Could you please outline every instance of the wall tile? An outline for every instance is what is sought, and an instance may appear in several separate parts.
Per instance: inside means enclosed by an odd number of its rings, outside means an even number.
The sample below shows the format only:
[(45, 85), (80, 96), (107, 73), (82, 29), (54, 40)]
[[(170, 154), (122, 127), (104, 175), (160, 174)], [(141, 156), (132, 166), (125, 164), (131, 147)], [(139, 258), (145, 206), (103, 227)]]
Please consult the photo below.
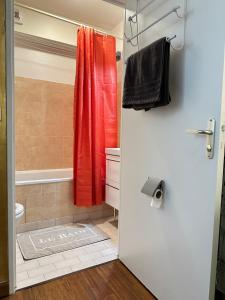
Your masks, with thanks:
[(56, 219), (48, 219), (46, 220), (37, 221), (33, 222), (29, 222), (22, 224), (17, 225), (16, 232), (19, 233), (30, 231), (31, 231), (44, 228), (51, 227), (56, 225), (55, 220)]
[(61, 225), (66, 224), (73, 223), (73, 216), (61, 216), (63, 217), (57, 218), (55, 220), (55, 225)]
[(49, 183), (45, 184), (42, 184), (42, 192), (43, 194), (56, 193), (57, 189), (57, 187), (58, 183)]
[[(43, 205), (42, 196), (42, 185), (38, 184), (36, 186), (36, 184), (34, 185), (27, 185), (22, 187), (24, 187), (23, 192), (24, 190), (24, 196), (26, 203), (26, 211), (31, 208), (36, 208), (37, 206), (41, 206)], [(18, 188), (17, 186), (16, 190)]]
[(73, 162), (73, 137), (71, 136), (69, 137), (63, 137), (63, 165), (67, 167), (68, 165), (71, 166)]
[[(16, 140), (16, 170), (23, 170), (60, 168), (65, 168), (72, 167), (73, 163), (73, 155), (72, 150), (74, 127), (74, 113), (73, 109), (74, 99), (74, 87), (71, 85), (31, 79), (29, 78), (16, 77), (15, 84), (15, 96)], [(121, 106), (123, 69), (122, 62), (117, 62), (117, 79), (118, 117), (118, 137), (120, 133), (120, 118)], [(53, 139), (57, 137), (61, 139)]]
[(17, 227), (17, 232), (22, 232), (39, 229), (56, 225), (87, 220), (92, 220), (113, 215), (113, 209), (106, 204), (91, 207), (87, 208), (83, 207), (78, 207), (73, 204), (73, 187), (72, 182), (59, 182), (61, 183), (39, 184), (35, 185), (17, 186), (16, 189), (16, 201), (22, 203), (25, 207), (25, 218)]
[(73, 161), (72, 157), (73, 123), (73, 117), (74, 87), (70, 85), (26, 78), (17, 77), (15, 81), (15, 103), (16, 135), (16, 170), (52, 169), (57, 168), (65, 168), (72, 167)]
[(42, 145), (40, 156), (41, 165), (41, 169), (52, 169), (63, 168), (63, 152), (62, 137), (50, 137), (46, 136), (40, 138), (40, 141)]

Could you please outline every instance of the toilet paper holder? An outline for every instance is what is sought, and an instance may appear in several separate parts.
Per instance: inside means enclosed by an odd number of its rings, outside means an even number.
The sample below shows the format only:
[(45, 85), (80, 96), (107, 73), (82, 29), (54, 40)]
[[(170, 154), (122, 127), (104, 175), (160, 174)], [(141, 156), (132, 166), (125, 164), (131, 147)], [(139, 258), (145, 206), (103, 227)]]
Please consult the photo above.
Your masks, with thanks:
[(163, 180), (155, 178), (152, 178), (148, 177), (141, 190), (142, 193), (150, 197), (151, 199), (151, 206), (156, 208), (160, 208), (162, 205), (163, 200), (164, 196), (164, 185), (165, 185)]
[(161, 197), (161, 192), (163, 195), (164, 189), (164, 181), (160, 179), (154, 178), (152, 178), (148, 177), (141, 190), (141, 192), (151, 197), (152, 197), (156, 194), (157, 194), (157, 198)]

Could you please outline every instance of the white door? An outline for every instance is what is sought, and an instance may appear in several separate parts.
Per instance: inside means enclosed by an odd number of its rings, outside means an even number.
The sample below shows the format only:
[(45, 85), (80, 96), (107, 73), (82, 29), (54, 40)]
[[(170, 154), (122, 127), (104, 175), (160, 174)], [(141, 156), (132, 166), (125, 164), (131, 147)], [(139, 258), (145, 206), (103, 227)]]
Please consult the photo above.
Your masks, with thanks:
[[(185, 45), (182, 51), (171, 52), (171, 92), (172, 102), (166, 107), (157, 108), (147, 112), (122, 109), (122, 136), (120, 229), (120, 245), (119, 256), (122, 261), (159, 300), (212, 300), (215, 280), (216, 252), (218, 232), (218, 220), (221, 179), (217, 181), (219, 150), (223, 149), (219, 145), (224, 53), (225, 27), (225, 2), (221, 0), (216, 1), (202, 0), (187, 0), (187, 14), (185, 34)], [(163, 209), (155, 209), (151, 207), (149, 198), (140, 192), (147, 177), (162, 178), (165, 182), (165, 200)], [(216, 123), (215, 147), (213, 160), (205, 157), (206, 137), (185, 133), (188, 128), (206, 129), (209, 118), (214, 118)], [(141, 37), (141, 48), (152, 41), (150, 33), (146, 32)], [(125, 49), (125, 56), (137, 50), (126, 44)], [(143, 26), (152, 20), (148, 14), (143, 17)], [(132, 7), (134, 1), (127, 0), (128, 9)]]

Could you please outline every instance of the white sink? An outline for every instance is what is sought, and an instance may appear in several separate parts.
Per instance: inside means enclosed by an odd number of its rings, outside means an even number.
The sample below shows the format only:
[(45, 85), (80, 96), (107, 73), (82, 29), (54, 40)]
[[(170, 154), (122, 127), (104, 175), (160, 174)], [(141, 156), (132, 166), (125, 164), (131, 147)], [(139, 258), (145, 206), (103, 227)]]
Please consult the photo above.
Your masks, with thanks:
[(111, 155), (120, 156), (120, 148), (106, 148), (105, 151), (106, 154)]

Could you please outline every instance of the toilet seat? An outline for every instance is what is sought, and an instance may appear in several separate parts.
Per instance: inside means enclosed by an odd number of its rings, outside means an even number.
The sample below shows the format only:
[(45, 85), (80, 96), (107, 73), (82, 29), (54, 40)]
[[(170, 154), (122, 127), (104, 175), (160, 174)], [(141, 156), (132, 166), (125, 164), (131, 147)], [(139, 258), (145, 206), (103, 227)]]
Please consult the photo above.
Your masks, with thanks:
[(20, 218), (24, 213), (24, 206), (22, 204), (18, 203), (16, 203), (15, 206), (15, 214), (16, 218)]

